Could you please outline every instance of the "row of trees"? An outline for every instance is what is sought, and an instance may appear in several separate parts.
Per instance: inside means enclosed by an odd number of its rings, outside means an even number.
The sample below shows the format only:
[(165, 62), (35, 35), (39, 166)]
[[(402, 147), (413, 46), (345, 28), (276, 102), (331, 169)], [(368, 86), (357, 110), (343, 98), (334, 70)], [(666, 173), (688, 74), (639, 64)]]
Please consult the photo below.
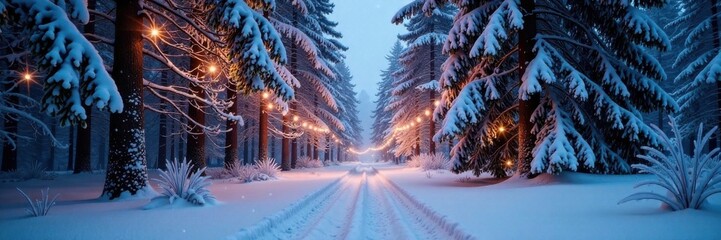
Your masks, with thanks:
[[(375, 144), (394, 141), (388, 151), (398, 156), (417, 155), (420, 148), (408, 143), (409, 136), (433, 136), (432, 141), (453, 143), (450, 154), (455, 164), (454, 171), (490, 172), (496, 176), (505, 176), (510, 169), (523, 176), (531, 177), (540, 173), (559, 173), (564, 170), (609, 173), (628, 173), (641, 146), (658, 144), (658, 137), (648, 124), (661, 122), (665, 113), (678, 113), (691, 127), (700, 122), (710, 122), (709, 126), (717, 126), (721, 121), (719, 113), (721, 76), (718, 72), (719, 44), (717, 1), (663, 1), (659, 0), (590, 2), (582, 1), (495, 0), (489, 1), (415, 0), (400, 10), (393, 19), (394, 24), (406, 22), (409, 33), (401, 36), (407, 47), (396, 44), (389, 58), (390, 66), (382, 75), (379, 105), (375, 112), (374, 139)], [(433, 120), (427, 124), (406, 125), (418, 110), (407, 114), (395, 104), (399, 98), (407, 98), (408, 88), (427, 89), (423, 86), (440, 91), (440, 99), (433, 111)], [(415, 70), (421, 64), (403, 59), (420, 46), (430, 50), (442, 51), (442, 55), (432, 55), (444, 60), (443, 65), (425, 65), (426, 71)], [(431, 103), (416, 90), (412, 95), (424, 103)], [(431, 27), (419, 28), (419, 22), (430, 22)], [(441, 125), (436, 132), (432, 126), (436, 123)], [(414, 77), (418, 82), (407, 82)], [(711, 88), (704, 84), (717, 84)]]
[[(3, 131), (4, 143), (2, 171), (16, 170), (19, 148), (18, 137), (32, 141), (42, 138), (51, 138), (54, 146), (68, 147), (68, 168), (74, 163), (76, 172), (91, 171), (91, 148), (101, 160), (107, 151), (107, 174), (103, 196), (112, 200), (124, 194), (135, 195), (147, 187), (148, 146), (154, 146), (155, 166), (162, 168), (165, 159), (186, 158), (197, 168), (205, 168), (207, 159), (222, 158), (225, 165), (237, 164), (276, 155), (276, 149), (280, 149), (279, 159), (283, 170), (291, 170), (300, 153), (319, 159), (322, 151), (325, 160), (338, 160), (346, 157), (341, 147), (359, 142), (357, 104), (349, 70), (343, 63), (345, 47), (338, 40), (343, 36), (334, 29), (337, 24), (326, 17), (333, 11), (333, 4), (326, 0), (284, 1), (231, 1), (209, 0), (179, 1), (162, 0), (138, 1), (73, 1), (58, 5), (55, 1), (2, 0), (0, 4), (4, 46), (0, 62), (12, 66), (4, 79), (2, 113), (5, 120)], [(26, 74), (26, 82), (35, 81), (42, 87), (42, 99), (36, 100), (37, 88), (24, 94), (19, 90)], [(64, 142), (56, 138), (55, 124), (78, 125), (76, 135), (72, 127)], [(39, 102), (44, 112), (58, 119), (45, 122), (33, 113), (33, 102)], [(37, 126), (45, 136), (24, 135), (17, 126)], [(110, 114), (91, 110), (93, 106), (110, 110)], [(282, 139), (279, 148), (270, 139)], [(76, 57), (79, 45), (83, 55)]]

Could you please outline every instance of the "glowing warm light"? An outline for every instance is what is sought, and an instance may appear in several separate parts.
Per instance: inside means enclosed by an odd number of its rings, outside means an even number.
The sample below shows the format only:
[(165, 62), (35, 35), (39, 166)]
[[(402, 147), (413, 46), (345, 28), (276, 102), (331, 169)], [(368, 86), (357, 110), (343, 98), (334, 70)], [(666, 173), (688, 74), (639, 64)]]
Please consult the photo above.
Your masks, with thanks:
[(505, 130), (505, 127), (501, 126), (500, 128), (499, 126), (499, 130), (498, 128), (499, 132), (503, 133), (504, 131), (505, 133), (506, 128)]
[(433, 106), (437, 106), (436, 107), (440, 105), (440, 101), (439, 100), (435, 100), (433, 104), (435, 105)]
[(300, 119), (299, 118), (298, 116), (293, 116), (293, 121), (296, 122)]
[(268, 104), (267, 108), (271, 110), (275, 107), (274, 106), (271, 102), (270, 104)]
[(216, 73), (218, 69), (217, 68), (215, 65), (212, 65), (208, 67), (208, 71), (211, 73)]
[(411, 123), (410, 126), (413, 127), (415, 126), (415, 123)]
[(421, 122), (421, 118), (420, 117), (416, 117), (416, 122), (420, 123)]
[(32, 79), (32, 75), (30, 73), (26, 73), (23, 75), (23, 79), (26, 81), (31, 81)]
[(352, 148), (350, 148), (349, 147), (348, 152), (355, 154), (360, 155), (373, 151), (378, 151), (384, 149), (390, 145), (392, 143), (393, 139), (394, 138), (389, 138), (384, 144), (380, 146), (367, 148), (367, 149), (362, 151), (358, 151)]
[(430, 116), (431, 114), (430, 110), (426, 109), (424, 112), (425, 117), (426, 116)]
[(267, 92), (263, 92), (262, 94), (262, 98), (265, 99), (269, 98), (269, 93)]
[(505, 164), (507, 167), (511, 167), (513, 164), (514, 163), (510, 160), (507, 160), (506, 159)]
[(308, 126), (307, 123), (303, 122), (305, 123), (302, 123), (302, 127), (304, 127), (304, 128)]
[(159, 36), (160, 32), (157, 28), (152, 28), (150, 32), (150, 33), (152, 37), (156, 37)]
[(340, 141), (337, 139), (335, 139), (335, 142), (338, 143)]

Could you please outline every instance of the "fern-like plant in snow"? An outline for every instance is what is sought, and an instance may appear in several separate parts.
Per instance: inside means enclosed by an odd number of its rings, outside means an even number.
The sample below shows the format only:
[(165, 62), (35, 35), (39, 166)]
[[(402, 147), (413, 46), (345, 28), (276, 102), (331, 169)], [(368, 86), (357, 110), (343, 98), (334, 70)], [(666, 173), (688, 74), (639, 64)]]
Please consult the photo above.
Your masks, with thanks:
[[(270, 178), (275, 178), (278, 173), (280, 169), (279, 165), (275, 163), (275, 161), (271, 158), (266, 158), (262, 160), (256, 160), (255, 165), (259, 173), (264, 175)], [(268, 180), (266, 179), (260, 179), (263, 180)]]
[(54, 198), (50, 199), (49, 196), (49, 187), (45, 191), (41, 190), (41, 198), (34, 201), (28, 196), (25, 192), (18, 188), (16, 188), (20, 193), (26, 200), (29, 205), (25, 208), (26, 212), (35, 217), (42, 216), (46, 216), (49, 211), (51, 207), (55, 205), (55, 202), (59, 194), (56, 194)]
[(320, 168), (324, 166), (322, 162), (321, 161), (317, 159), (313, 159), (307, 156), (303, 156), (299, 158), (298, 159), (296, 165), (299, 168)]
[(207, 187), (211, 185), (207, 176), (201, 176), (205, 168), (197, 170), (191, 174), (190, 172), (193, 167), (193, 165), (184, 160), (181, 164), (176, 159), (173, 162), (166, 161), (167, 170), (161, 170), (160, 175), (160, 179), (154, 179), (162, 190), (162, 196), (155, 198), (168, 198), (171, 205), (176, 199), (183, 199), (193, 204), (200, 205), (211, 204), (215, 202), (215, 198), (209, 191)]
[(674, 119), (670, 123), (675, 138), (670, 138), (656, 126), (652, 126), (659, 136), (661, 149), (643, 147), (647, 154), (637, 156), (642, 159), (648, 161), (649, 165), (641, 164), (635, 164), (631, 166), (643, 172), (655, 175), (658, 179), (639, 183), (636, 187), (647, 185), (657, 185), (667, 190), (669, 194), (666, 196), (651, 192), (642, 192), (633, 194), (621, 200), (619, 204), (634, 200), (651, 199), (660, 201), (669, 206), (671, 210), (675, 211), (689, 208), (698, 209), (705, 201), (710, 196), (721, 192), (721, 165), (719, 161), (721, 149), (716, 148), (706, 152), (704, 148), (717, 128), (715, 127), (705, 134), (703, 132), (703, 124), (699, 127), (693, 147), (693, 155), (689, 156), (684, 150), (681, 133)]

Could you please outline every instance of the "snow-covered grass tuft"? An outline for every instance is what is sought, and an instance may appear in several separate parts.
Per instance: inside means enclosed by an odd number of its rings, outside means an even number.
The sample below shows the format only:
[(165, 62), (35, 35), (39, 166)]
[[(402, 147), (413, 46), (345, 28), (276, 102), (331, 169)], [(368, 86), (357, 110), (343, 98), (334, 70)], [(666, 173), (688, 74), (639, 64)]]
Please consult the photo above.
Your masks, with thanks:
[(28, 196), (25, 192), (18, 188), (16, 188), (20, 193), (26, 200), (28, 204), (25, 210), (29, 214), (34, 217), (42, 216), (46, 216), (49, 211), (51, 207), (55, 205), (55, 201), (60, 194), (56, 194), (54, 198), (50, 199), (49, 196), (49, 187), (45, 191), (41, 190), (41, 198), (34, 201)]
[(227, 170), (233, 177), (237, 178), (242, 182), (246, 183), (251, 182), (255, 180), (259, 180), (257, 178), (259, 174), (259, 171), (253, 165), (236, 163), (236, 164), (231, 165), (229, 169)]
[(661, 201), (673, 211), (691, 208), (696, 209), (700, 208), (710, 196), (721, 192), (721, 164), (719, 160), (721, 149), (717, 148), (708, 151), (704, 150), (709, 140), (718, 128), (716, 126), (707, 133), (703, 133), (703, 125), (699, 126), (693, 150), (693, 155), (688, 155), (684, 150), (681, 133), (674, 119), (670, 123), (675, 138), (670, 138), (656, 126), (652, 126), (659, 136), (660, 149), (649, 147), (642, 147), (646, 151), (646, 155), (638, 155), (638, 157), (649, 162), (649, 165), (641, 164), (635, 164), (631, 166), (645, 173), (654, 174), (658, 179), (638, 183), (636, 187), (647, 185), (656, 185), (668, 190), (667, 196), (651, 192), (643, 192), (635, 193), (621, 200), (619, 204), (634, 200), (650, 199)]
[(212, 184), (206, 179), (210, 178), (202, 175), (205, 168), (197, 170), (191, 174), (190, 172), (193, 167), (193, 165), (184, 160), (181, 164), (176, 160), (172, 162), (166, 161), (167, 170), (161, 170), (160, 175), (161, 179), (152, 179), (157, 182), (162, 190), (161, 196), (155, 198), (154, 200), (167, 198), (170, 204), (173, 204), (176, 199), (183, 199), (195, 205), (215, 204), (215, 198), (206, 188)]
[(419, 167), (425, 171), (432, 170), (448, 170), (452, 167), (452, 163), (448, 157), (439, 153), (434, 154), (422, 154), (418, 156), (413, 157), (408, 161), (406, 163), (408, 167)]
[(420, 167), (420, 160), (418, 156), (416, 156), (412, 157), (407, 161), (406, 162), (407, 167), (413, 168), (417, 168)]
[(316, 159), (311, 159), (310, 157), (306, 156), (302, 156), (297, 160), (296, 165), (297, 168), (319, 168), (323, 167), (323, 163), (320, 160)]
[(269, 178), (276, 178), (276, 177), (279, 171), (280, 173), (280, 168), (278, 164), (277, 163), (276, 164), (274, 159), (270, 158), (266, 158), (262, 160), (256, 160), (255, 165), (256, 169), (257, 167), (258, 174), (257, 178), (261, 180), (266, 180)]

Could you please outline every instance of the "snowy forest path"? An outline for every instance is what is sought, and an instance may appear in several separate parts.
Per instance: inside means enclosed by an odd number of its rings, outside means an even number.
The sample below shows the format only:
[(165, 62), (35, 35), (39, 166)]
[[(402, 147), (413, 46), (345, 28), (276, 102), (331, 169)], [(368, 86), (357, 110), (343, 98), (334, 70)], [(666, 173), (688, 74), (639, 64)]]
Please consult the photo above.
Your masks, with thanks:
[(239, 239), (472, 239), (474, 238), (458, 229), (457, 224), (450, 223), (446, 219), (416, 200), (372, 167), (360, 165), (329, 185), (297, 202), (273, 216), (266, 218), (254, 226), (240, 231), (230, 238)]

